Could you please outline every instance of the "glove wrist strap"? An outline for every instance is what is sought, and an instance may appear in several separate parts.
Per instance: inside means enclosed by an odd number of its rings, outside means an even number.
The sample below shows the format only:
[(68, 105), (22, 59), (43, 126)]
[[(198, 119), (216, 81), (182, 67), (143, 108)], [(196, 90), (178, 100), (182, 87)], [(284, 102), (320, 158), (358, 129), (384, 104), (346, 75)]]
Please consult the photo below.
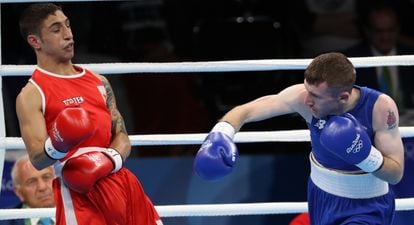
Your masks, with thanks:
[(229, 123), (224, 121), (221, 121), (216, 124), (211, 131), (212, 132), (220, 132), (225, 134), (231, 138), (232, 139), (233, 139), (235, 134), (235, 130), (233, 126)]
[(111, 173), (114, 173), (118, 171), (122, 168), (123, 164), (123, 160), (122, 157), (118, 151), (114, 149), (110, 148), (106, 148), (102, 150), (103, 153), (109, 157), (112, 161), (114, 165), (114, 168)]
[(357, 164), (356, 165), (364, 171), (369, 173), (374, 172), (380, 169), (382, 166), (384, 162), (384, 160), (381, 152), (378, 150), (373, 146), (371, 146), (371, 149), (369, 155), (361, 162)]
[(58, 160), (64, 158), (67, 154), (68, 153), (61, 152), (54, 147), (52, 143), (50, 138), (47, 138), (44, 145), (44, 150), (47, 156), (54, 160)]

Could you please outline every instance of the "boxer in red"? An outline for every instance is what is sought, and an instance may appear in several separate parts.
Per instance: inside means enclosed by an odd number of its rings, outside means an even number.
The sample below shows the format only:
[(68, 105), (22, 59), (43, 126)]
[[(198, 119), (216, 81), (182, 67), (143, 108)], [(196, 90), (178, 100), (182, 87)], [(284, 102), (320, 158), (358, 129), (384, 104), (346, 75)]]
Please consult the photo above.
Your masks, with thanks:
[(71, 60), (74, 55), (74, 41), (69, 20), (63, 12), (61, 7), (48, 3), (30, 5), (23, 13), (20, 20), (20, 27), (23, 37), (34, 50), (37, 58), (37, 65), (28, 83), (20, 92), (16, 101), (16, 108), (22, 136), (32, 163), (38, 170), (54, 164), (57, 177), (53, 184), (56, 203), (56, 224), (61, 225), (158, 225), (162, 223), (152, 203), (147, 196), (136, 176), (122, 166), (132, 149), (123, 119), (117, 108), (113, 91), (107, 79), (100, 75), (73, 64)]

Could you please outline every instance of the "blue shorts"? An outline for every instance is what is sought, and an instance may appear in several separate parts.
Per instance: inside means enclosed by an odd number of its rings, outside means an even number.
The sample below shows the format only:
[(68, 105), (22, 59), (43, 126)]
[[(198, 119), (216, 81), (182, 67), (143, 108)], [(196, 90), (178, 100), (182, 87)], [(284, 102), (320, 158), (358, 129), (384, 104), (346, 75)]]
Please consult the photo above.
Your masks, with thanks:
[(311, 225), (388, 225), (392, 224), (395, 211), (395, 198), (393, 193), (391, 190), (385, 195), (367, 199), (353, 199), (335, 196), (320, 189), (309, 178), (308, 187), (308, 208), (310, 216)]

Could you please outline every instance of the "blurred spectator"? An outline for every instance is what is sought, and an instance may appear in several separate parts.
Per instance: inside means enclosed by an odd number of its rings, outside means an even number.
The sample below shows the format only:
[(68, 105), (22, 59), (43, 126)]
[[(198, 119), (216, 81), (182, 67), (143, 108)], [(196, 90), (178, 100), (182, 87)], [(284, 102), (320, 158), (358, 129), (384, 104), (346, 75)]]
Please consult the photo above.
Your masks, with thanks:
[[(392, 1), (380, 0), (365, 0), (358, 2), (362, 5), (359, 7), (360, 19), (359, 23), (364, 37), (362, 42), (348, 49), (343, 52), (350, 57), (383, 56), (396, 55), (409, 55), (414, 54), (414, 49), (400, 41), (401, 33), (401, 22), (400, 13)], [(414, 80), (414, 68), (411, 66), (391, 66), (389, 67), (357, 68), (357, 84), (363, 86), (370, 86), (380, 90), (389, 94), (396, 100), (400, 113), (400, 126), (406, 126), (413, 125), (412, 110), (414, 106), (414, 93), (411, 86)], [(413, 157), (412, 157), (414, 138), (403, 138), (405, 153), (405, 166), (403, 178), (399, 184), (392, 186), (397, 198), (408, 198), (414, 196), (412, 189), (414, 182), (413, 175)], [(398, 211), (395, 216), (393, 225), (397, 225), (410, 224), (414, 217), (413, 211)], [(384, 81), (387, 75), (386, 70), (389, 70), (390, 79), (389, 88)]]
[(356, 15), (355, 0), (331, 0), (327, 1), (313, 0), (303, 0), (302, 5), (298, 4), (299, 9), (292, 12), (297, 14), (292, 19), (296, 20), (296, 30), (298, 34), (302, 49), (301, 57), (314, 57), (318, 54), (333, 51), (339, 51), (353, 45), (359, 41), (359, 35), (357, 27), (355, 24)]
[[(360, 12), (359, 21), (363, 36), (363, 41), (345, 50), (344, 53), (349, 57), (387, 56), (396, 55), (405, 55), (414, 54), (414, 49), (413, 49), (398, 42), (400, 27), (396, 9), (392, 3), (385, 1), (361, 1), (362, 4)], [(363, 86), (368, 86), (382, 91), (388, 94), (396, 100), (401, 114), (403, 114), (405, 108), (412, 108), (414, 95), (411, 86), (414, 80), (414, 72), (413, 67), (404, 67), (390, 66), (388, 67), (366, 68), (361, 68), (357, 69), (357, 80), (356, 84)]]
[[(31, 163), (27, 154), (26, 154), (17, 159), (11, 171), (11, 176), (13, 183), (13, 190), (20, 200), (22, 202), (14, 208), (46, 208), (55, 207), (54, 197), (52, 187), (52, 182), (55, 177), (55, 173), (53, 167), (51, 166), (39, 171), (40, 170), (35, 169)], [(40, 224), (45, 225), (54, 224), (54, 218), (32, 218), (30, 219), (5, 220), (0, 224), (7, 225), (38, 225)]]
[(398, 38), (400, 42), (411, 47), (412, 48), (414, 48), (414, 30), (412, 27), (412, 21), (414, 21), (414, 13), (413, 15), (414, 8), (414, 1), (412, 0), (397, 0), (399, 1), (395, 1), (395, 2), (397, 6), (398, 13), (400, 20), (400, 34)]
[[(130, 127), (130, 132), (136, 134), (160, 134), (205, 132), (208, 128), (210, 124), (210, 116), (208, 111), (205, 107), (201, 98), (198, 76), (189, 73), (171, 74), (152, 73), (148, 74), (138, 74), (123, 76), (122, 81), (126, 88), (128, 104), (131, 110), (133, 117), (133, 124), (125, 124)], [(137, 40), (136, 49), (139, 49), (138, 54), (130, 58), (130, 60), (148, 62), (177, 62), (181, 61), (174, 51), (174, 46), (171, 42), (167, 31), (162, 28), (156, 27), (147, 27), (138, 31), (141, 38)], [(190, 151), (193, 146), (168, 146), (168, 151), (155, 151), (163, 147), (144, 147), (151, 150), (153, 151), (139, 151), (139, 154), (152, 156), (157, 155), (161, 155), (194, 154)], [(132, 151), (133, 155), (138, 151)]]

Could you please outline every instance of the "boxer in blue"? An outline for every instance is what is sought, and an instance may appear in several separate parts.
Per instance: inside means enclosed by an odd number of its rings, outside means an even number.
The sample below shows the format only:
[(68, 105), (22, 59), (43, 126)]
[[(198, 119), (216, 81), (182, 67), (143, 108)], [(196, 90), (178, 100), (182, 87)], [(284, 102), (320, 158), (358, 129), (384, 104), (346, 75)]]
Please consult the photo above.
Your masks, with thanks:
[(197, 174), (206, 180), (217, 180), (230, 173), (238, 158), (237, 148), (233, 141), (234, 134), (246, 123), (263, 120), (284, 114), (297, 113), (304, 118), (310, 131), (312, 149), (310, 155), (311, 172), (308, 187), (308, 207), (312, 225), (346, 225), (354, 224), (387, 225), (392, 223), (395, 210), (395, 198), (388, 185), (398, 183), (402, 178), (404, 167), (404, 156), (402, 140), (398, 128), (399, 116), (396, 104), (389, 96), (369, 88), (355, 85), (356, 76), (354, 67), (347, 57), (339, 53), (326, 53), (315, 58), (306, 69), (304, 83), (290, 86), (277, 94), (262, 97), (232, 109), (215, 125), (203, 143), (195, 158), (194, 167)]

